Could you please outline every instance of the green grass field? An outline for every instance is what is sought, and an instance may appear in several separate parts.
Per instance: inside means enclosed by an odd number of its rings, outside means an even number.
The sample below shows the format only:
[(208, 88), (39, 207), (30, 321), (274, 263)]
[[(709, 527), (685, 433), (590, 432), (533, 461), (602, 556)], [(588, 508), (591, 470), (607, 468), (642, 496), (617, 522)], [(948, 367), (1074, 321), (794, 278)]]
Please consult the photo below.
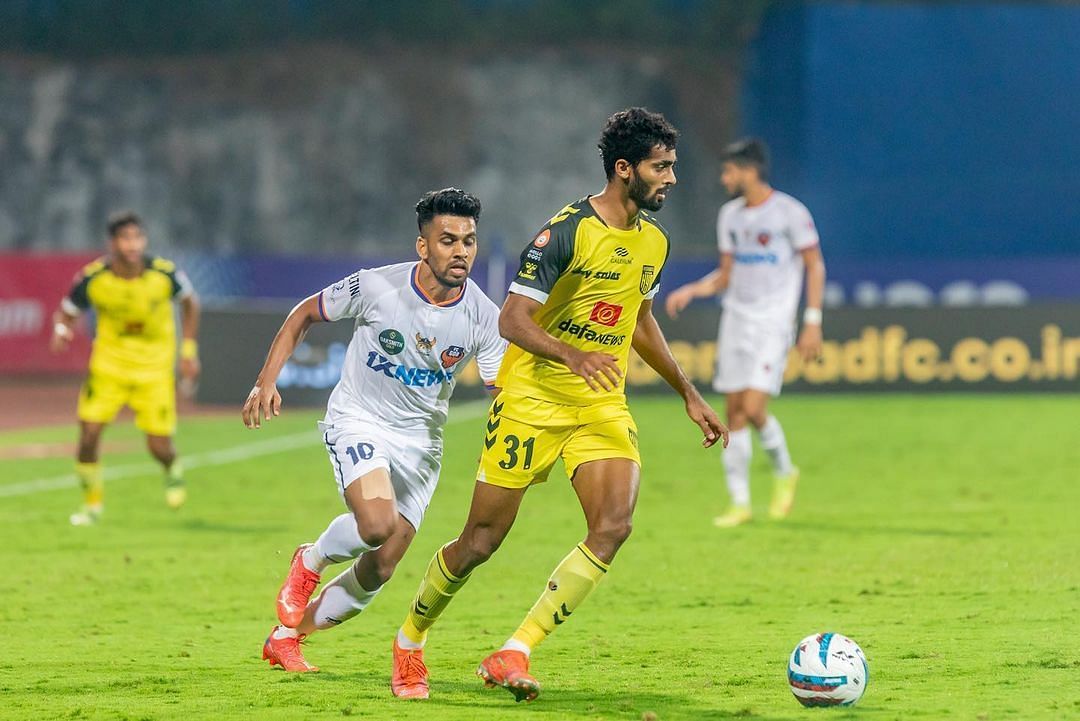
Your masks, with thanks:
[[(489, 565), (479, 569), (432, 632), (427, 654), (433, 697), (427, 702), (399, 702), (389, 694), (389, 646), (428, 560), (464, 521), (480, 441), (482, 408), (462, 403), (451, 416), (442, 483), (411, 551), (377, 601), (356, 620), (311, 638), (305, 654), (324, 671), (300, 676), (269, 669), (258, 653), (274, 619), (273, 600), (296, 543), (314, 539), (340, 507), (326, 454), (312, 425), (317, 413), (292, 409), (258, 433), (244, 430), (238, 417), (183, 420), (178, 440), (189, 461), (190, 504), (176, 515), (164, 508), (159, 480), (131, 425), (114, 427), (106, 439), (127, 442), (105, 460), (112, 469), (143, 465), (109, 484), (107, 521), (96, 528), (70, 528), (66, 516), (77, 504), (77, 491), (35, 482), (71, 472), (67, 457), (0, 462), (0, 623), (7, 646), (0, 656), (0, 718), (5, 719), (577, 719), (863, 719), (1080, 719), (1080, 455), (1076, 397), (804, 397), (785, 397), (775, 404), (804, 479), (792, 518), (719, 532), (710, 520), (724, 506), (719, 450), (705, 451), (675, 399), (632, 398), (646, 466), (634, 532), (605, 582), (534, 655), (533, 669), (544, 687), (538, 702), (516, 705), (503, 690), (484, 691), (472, 671), (517, 626), (556, 563), (583, 536), (584, 520), (563, 474), (530, 492), (513, 534)], [(868, 654), (871, 678), (866, 696), (854, 709), (802, 709), (791, 696), (785, 680), (786, 657), (800, 637), (829, 629), (854, 637)], [(0, 450), (32, 443), (74, 440), (74, 426), (0, 434)], [(766, 460), (758, 450), (754, 464), (755, 505), (762, 520), (769, 490)]]

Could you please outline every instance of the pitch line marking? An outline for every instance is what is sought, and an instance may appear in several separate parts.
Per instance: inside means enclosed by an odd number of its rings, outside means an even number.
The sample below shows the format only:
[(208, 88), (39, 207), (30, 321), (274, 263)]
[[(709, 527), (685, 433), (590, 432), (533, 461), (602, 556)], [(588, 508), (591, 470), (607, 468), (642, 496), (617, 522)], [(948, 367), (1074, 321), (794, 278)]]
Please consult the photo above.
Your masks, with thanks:
[[(190, 454), (181, 458), (185, 470), (202, 467), (222, 465), (309, 446), (317, 447), (318, 431), (313, 429), (284, 436), (256, 441), (228, 448)], [(74, 487), (79, 483), (74, 473), (60, 476), (25, 481), (0, 486), (0, 498), (15, 497)], [(160, 464), (149, 462), (141, 462), (105, 468), (105, 480), (112, 481), (149, 474), (160, 470)], [(447, 425), (483, 417), (487, 414), (488, 402), (475, 401), (461, 404), (448, 420)]]

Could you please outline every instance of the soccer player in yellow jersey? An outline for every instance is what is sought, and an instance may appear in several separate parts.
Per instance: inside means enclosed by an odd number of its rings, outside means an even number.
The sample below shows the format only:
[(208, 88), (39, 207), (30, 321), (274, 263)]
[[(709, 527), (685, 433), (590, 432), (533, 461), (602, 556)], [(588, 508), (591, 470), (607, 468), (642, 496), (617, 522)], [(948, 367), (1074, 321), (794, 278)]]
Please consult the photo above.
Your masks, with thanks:
[(109, 255), (89, 263), (76, 276), (73, 286), (54, 315), (53, 352), (66, 350), (79, 316), (92, 307), (96, 316), (96, 329), (87, 378), (80, 391), (77, 412), (80, 424), (76, 472), (84, 493), (84, 506), (70, 517), (73, 525), (91, 525), (99, 520), (103, 512), (104, 479), (99, 456), (101, 433), (125, 404), (134, 409), (136, 426), (146, 433), (148, 448), (165, 469), (165, 495), (168, 506), (178, 509), (186, 500), (186, 488), (172, 438), (176, 427), (175, 372), (177, 344), (173, 300), (180, 301), (183, 338), (180, 347), (180, 372), (187, 385), (194, 383), (200, 371), (196, 341), (199, 318), (199, 303), (186, 276), (171, 261), (146, 255), (147, 241), (140, 218), (132, 212), (113, 215), (108, 221)]
[(535, 699), (540, 685), (528, 672), (530, 652), (557, 626), (563, 624), (601, 580), (629, 534), (638, 491), (640, 462), (635, 423), (627, 408), (624, 387), (628, 357), (631, 347), (684, 398), (687, 416), (701, 428), (706, 448), (728, 437), (726, 428), (679, 368), (651, 311), (669, 249), (668, 236), (648, 211), (659, 211), (675, 181), (677, 131), (659, 114), (632, 107), (609, 118), (599, 144), (607, 179), (604, 191), (562, 208), (522, 252), (519, 269), (499, 318), (500, 333), (511, 342), (495, 384), (503, 389), (491, 407), (471, 508), (461, 534), (437, 551), (394, 643), (393, 693), (400, 697), (426, 696), (428, 681), (422, 653), (428, 630), (476, 568), (491, 556), (508, 533), (528, 486), (545, 481), (555, 461), (561, 457), (586, 517), (587, 535), (553, 571), (539, 599), (502, 649), (486, 658), (476, 670), (487, 686), (504, 686), (518, 701)]

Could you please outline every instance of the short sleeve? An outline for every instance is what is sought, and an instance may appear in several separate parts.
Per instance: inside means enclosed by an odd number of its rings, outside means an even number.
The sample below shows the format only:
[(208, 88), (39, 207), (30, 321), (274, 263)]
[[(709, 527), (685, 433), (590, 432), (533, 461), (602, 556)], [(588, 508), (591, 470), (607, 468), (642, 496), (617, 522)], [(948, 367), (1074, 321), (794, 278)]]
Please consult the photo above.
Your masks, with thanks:
[(807, 208), (800, 202), (794, 200), (789, 211), (789, 226), (791, 241), (794, 248), (799, 251), (815, 246), (819, 244), (819, 238), (813, 218)]
[(61, 300), (61, 308), (63, 312), (70, 316), (76, 316), (89, 309), (90, 305), (88, 290), (91, 275), (81, 270), (75, 277), (71, 288), (68, 294)]
[(482, 324), (478, 330), (478, 342), (476, 352), (476, 360), (480, 376), (486, 388), (491, 391), (495, 386), (495, 382), (508, 342), (499, 335), (497, 317), (493, 311), (491, 320)]
[(518, 273), (509, 288), (510, 292), (529, 297), (541, 303), (545, 303), (555, 284), (569, 266), (574, 253), (574, 235), (578, 224), (571, 219), (564, 216), (560, 219), (547, 225), (521, 253)]
[(721, 207), (718, 215), (717, 224), (717, 239), (719, 250), (721, 254), (730, 253), (734, 253), (735, 249), (735, 241), (729, 220), (729, 215), (726, 205)]
[(186, 273), (179, 269), (175, 269), (170, 275), (173, 286), (172, 296), (181, 300), (190, 297), (194, 296), (194, 288)]
[(359, 270), (334, 284), (323, 289), (319, 294), (318, 303), (319, 312), (324, 321), (334, 321), (349, 317), (362, 319), (366, 317), (370, 304), (370, 295), (368, 287), (370, 283), (370, 270)]
[(670, 240), (665, 231), (664, 235), (667, 245), (664, 261), (656, 271), (650, 287), (644, 295), (644, 300), (653, 300), (657, 295), (660, 288), (663, 271), (666, 266), (667, 261), (670, 256)]

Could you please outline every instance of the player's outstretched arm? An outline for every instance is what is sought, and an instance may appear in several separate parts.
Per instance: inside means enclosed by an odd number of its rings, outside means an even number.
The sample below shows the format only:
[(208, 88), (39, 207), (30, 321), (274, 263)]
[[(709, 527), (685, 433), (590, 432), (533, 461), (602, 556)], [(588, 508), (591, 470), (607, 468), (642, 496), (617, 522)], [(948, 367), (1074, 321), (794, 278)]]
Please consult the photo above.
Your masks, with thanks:
[(733, 257), (731, 253), (722, 253), (719, 266), (708, 274), (697, 280), (679, 287), (665, 298), (665, 309), (670, 318), (675, 318), (695, 299), (714, 296), (727, 288), (733, 263)]
[(267, 420), (280, 414), (281, 398), (276, 387), (276, 381), (284, 365), (302, 340), (311, 324), (323, 320), (319, 307), (319, 294), (314, 294), (295, 306), (289, 314), (273, 340), (264, 364), (250, 393), (242, 409), (242, 419), (247, 428), (261, 428), (261, 420)]
[(705, 401), (673, 357), (665, 337), (652, 313), (652, 300), (646, 300), (641, 304), (632, 341), (632, 347), (648, 365), (658, 372), (670, 386), (682, 396), (685, 402), (687, 415), (700, 427), (704, 437), (703, 446), (710, 447), (720, 440), (725, 448), (728, 443), (728, 429), (720, 420), (718, 415)]
[(556, 339), (537, 324), (532, 316), (543, 306), (539, 301), (520, 294), (511, 292), (504, 303), (499, 318), (499, 331), (503, 338), (531, 353), (566, 365), (571, 371), (585, 380), (592, 391), (611, 391), (618, 387), (622, 373), (614, 356), (601, 352), (585, 352)]

